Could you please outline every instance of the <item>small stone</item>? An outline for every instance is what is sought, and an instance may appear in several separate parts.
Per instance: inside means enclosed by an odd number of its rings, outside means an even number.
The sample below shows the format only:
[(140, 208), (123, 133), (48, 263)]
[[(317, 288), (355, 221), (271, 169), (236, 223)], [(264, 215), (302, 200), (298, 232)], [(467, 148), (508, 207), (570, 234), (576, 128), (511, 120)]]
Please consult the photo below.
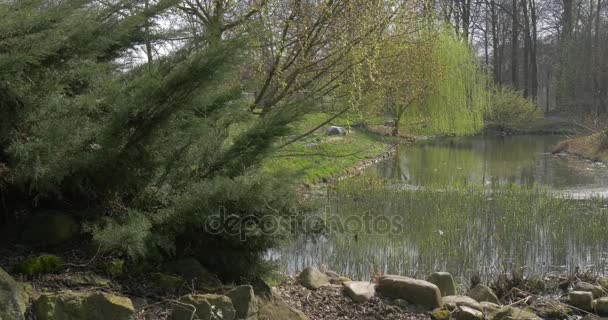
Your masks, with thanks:
[(236, 319), (251, 319), (257, 315), (257, 303), (253, 287), (249, 285), (244, 285), (235, 288), (226, 293), (226, 296), (230, 298), (236, 312)]
[(457, 309), (456, 314), (456, 318), (459, 320), (482, 320), (483, 318), (483, 313), (480, 311), (466, 306), (462, 306)]
[(483, 312), (488, 314), (493, 313), (497, 311), (501, 308), (500, 305), (491, 302), (485, 301), (484, 301), (480, 303)]
[(427, 280), (428, 281), (436, 285), (440, 289), (442, 296), (452, 296), (456, 294), (456, 289), (455, 284), (453, 278), (451, 274), (447, 272), (436, 272), (431, 274)]
[(493, 320), (543, 320), (535, 314), (531, 312), (523, 310), (518, 308), (508, 306), (500, 309), (491, 315), (490, 319)]
[(492, 303), (499, 304), (499, 301), (492, 289), (482, 284), (478, 284), (472, 289), (471, 289), (467, 295), (468, 296), (479, 302), (487, 301)]
[(590, 311), (593, 310), (593, 295), (591, 292), (585, 291), (572, 291), (569, 295), (569, 300), (571, 305), (575, 307), (586, 311)]
[(447, 296), (443, 297), (443, 301), (445, 305), (448, 310), (454, 310), (459, 307), (464, 306), (480, 311), (484, 310), (483, 309), (481, 304), (475, 300), (467, 296), (457, 296), (453, 295), (451, 296)]
[(180, 304), (174, 307), (171, 318), (173, 320), (191, 320), (195, 315), (194, 319), (209, 320), (215, 319), (230, 320), (234, 320), (236, 312), (233, 306), (231, 299), (225, 296), (210, 294), (200, 294), (196, 295), (188, 295), (183, 297), (179, 300)]
[(320, 272), (317, 268), (313, 267), (308, 267), (301, 272), (298, 278), (300, 284), (307, 288), (312, 290), (316, 290), (323, 286), (327, 286), (331, 285), (326, 275)]
[(328, 135), (330, 136), (343, 135), (341, 136), (346, 135), (347, 132), (345, 128), (337, 126), (330, 126), (327, 132)]
[(431, 318), (434, 320), (449, 320), (451, 315), (450, 311), (444, 308), (440, 308), (433, 310), (431, 313)]
[(588, 283), (584, 282), (578, 282), (574, 287), (573, 291), (584, 291), (591, 292), (593, 295), (594, 299), (596, 299), (604, 295), (605, 293), (604, 289), (601, 286)]
[(602, 317), (608, 317), (608, 297), (604, 297), (596, 300), (595, 307), (596, 314)]
[(184, 279), (178, 276), (171, 275), (162, 273), (155, 273), (151, 275), (153, 284), (154, 284), (154, 289), (158, 290), (164, 293), (170, 293), (174, 294), (178, 292), (178, 291), (185, 283)]
[(390, 303), (393, 305), (399, 307), (403, 309), (407, 309), (409, 305), (409, 304), (406, 300), (402, 299), (395, 299)]
[(352, 281), (343, 283), (343, 285), (348, 296), (355, 302), (363, 302), (371, 300), (375, 294), (375, 284), (370, 282), (362, 281)]
[(342, 283), (341, 279), (340, 281), (340, 277), (336, 272), (329, 270), (324, 273), (331, 284), (338, 284), (338, 285)]
[(377, 289), (383, 295), (388, 297), (404, 299), (410, 303), (424, 307), (428, 309), (435, 309), (443, 306), (440, 289), (437, 286), (427, 281), (400, 276), (388, 275), (380, 277)]

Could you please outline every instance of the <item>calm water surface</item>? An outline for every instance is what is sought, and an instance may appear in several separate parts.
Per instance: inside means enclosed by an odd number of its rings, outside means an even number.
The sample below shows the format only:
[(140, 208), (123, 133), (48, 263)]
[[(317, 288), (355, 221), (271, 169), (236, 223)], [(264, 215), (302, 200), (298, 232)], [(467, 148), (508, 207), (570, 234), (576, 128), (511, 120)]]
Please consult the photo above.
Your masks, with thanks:
[[(464, 280), (476, 271), (488, 276), (511, 267), (525, 267), (529, 273), (568, 272), (577, 267), (605, 274), (608, 267), (608, 203), (604, 198), (608, 193), (608, 168), (596, 163), (554, 156), (549, 153), (562, 136), (524, 136), (444, 138), (400, 148), (394, 158), (368, 170), (369, 175), (385, 179), (391, 187), (386, 189), (346, 182), (343, 192), (330, 191), (321, 200), (320, 217), (343, 221), (362, 221), (363, 217), (400, 219), (402, 228), (399, 233), (381, 232), (327, 232), (320, 235), (298, 235), (268, 256), (280, 263), (284, 272), (295, 273), (307, 266), (326, 266), (355, 279), (369, 279), (374, 271), (423, 277), (434, 271), (449, 271)], [(484, 191), (464, 191), (468, 187), (458, 187), (458, 192), (442, 191), (436, 186), (463, 186), (468, 185), (485, 185), (491, 194)], [(546, 188), (550, 191), (527, 192), (529, 186)], [(527, 188), (509, 189), (508, 185), (519, 185)]]
[(542, 185), (556, 190), (580, 193), (605, 193), (608, 189), (608, 170), (600, 164), (552, 155), (551, 151), (559, 141), (566, 137), (555, 135), (518, 135), (514, 136), (482, 136), (436, 139), (401, 148), (393, 159), (370, 169), (370, 173), (384, 178), (396, 180), (404, 184), (416, 186), (428, 186), (461, 183), (481, 183), (492, 186), (514, 183), (528, 186), (535, 185)]

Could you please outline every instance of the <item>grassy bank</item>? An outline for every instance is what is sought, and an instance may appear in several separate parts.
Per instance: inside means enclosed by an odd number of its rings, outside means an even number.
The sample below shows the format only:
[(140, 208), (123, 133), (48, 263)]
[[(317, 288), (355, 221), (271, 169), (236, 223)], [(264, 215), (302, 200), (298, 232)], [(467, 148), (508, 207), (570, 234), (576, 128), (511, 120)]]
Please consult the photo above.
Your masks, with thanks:
[[(391, 147), (397, 140), (380, 132), (369, 129), (365, 126), (355, 125), (361, 120), (357, 117), (347, 115), (333, 120), (328, 124), (323, 126), (307, 136), (283, 147), (272, 157), (264, 163), (264, 170), (275, 172), (287, 170), (297, 173), (297, 179), (305, 183), (316, 183), (328, 178), (345, 174), (363, 161), (379, 157), (388, 152)], [(293, 135), (284, 138), (278, 142), (279, 146), (286, 144), (305, 133), (309, 132), (328, 120), (328, 115), (324, 113), (319, 113), (308, 116), (293, 126)], [(329, 136), (326, 131), (330, 125), (344, 126), (348, 132), (343, 136)], [(380, 127), (385, 119), (377, 116), (376, 118), (365, 119), (365, 124), (374, 127)]]
[(557, 146), (554, 152), (557, 153), (565, 153), (591, 160), (596, 161), (608, 162), (608, 138), (606, 132), (600, 132), (589, 135), (577, 137), (563, 141)]

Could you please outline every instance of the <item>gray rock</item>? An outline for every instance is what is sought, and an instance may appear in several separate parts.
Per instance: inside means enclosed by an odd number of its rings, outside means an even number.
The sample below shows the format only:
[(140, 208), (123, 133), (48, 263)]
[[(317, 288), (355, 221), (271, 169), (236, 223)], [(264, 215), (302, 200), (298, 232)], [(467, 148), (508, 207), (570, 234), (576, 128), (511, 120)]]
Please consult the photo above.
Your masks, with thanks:
[(375, 294), (375, 284), (370, 282), (362, 281), (352, 281), (343, 283), (343, 285), (348, 296), (355, 302), (363, 302), (371, 300)]
[(0, 320), (23, 320), (29, 301), (29, 296), (23, 284), (19, 283), (1, 268), (0, 269)]
[(290, 306), (277, 294), (272, 294), (269, 299), (262, 299), (258, 300), (258, 305), (259, 311), (258, 316), (258, 320), (310, 320), (305, 314), (298, 310)]
[(481, 304), (475, 300), (467, 296), (458, 296), (452, 295), (443, 297), (443, 302), (448, 310), (454, 310), (461, 306), (465, 306), (479, 311), (483, 311), (483, 308)]
[(180, 304), (176, 305), (173, 310), (171, 317), (172, 320), (191, 320), (195, 315), (194, 319), (207, 320), (213, 320), (217, 319), (228, 320), (234, 320), (236, 313), (230, 298), (224, 296), (212, 294), (203, 294), (201, 295), (188, 295), (183, 297), (179, 300)]
[(385, 120), (384, 122), (384, 126), (387, 127), (394, 127), (394, 120)]
[(456, 319), (461, 320), (482, 320), (483, 318), (483, 313), (480, 311), (466, 306), (462, 306), (457, 309), (455, 313), (456, 317)]
[(298, 278), (299, 282), (305, 287), (312, 290), (316, 290), (321, 287), (331, 285), (326, 275), (320, 272), (317, 268), (313, 267), (308, 267), (301, 272)]
[(436, 272), (431, 274), (427, 280), (428, 281), (436, 285), (440, 289), (442, 296), (452, 296), (456, 294), (456, 289), (455, 284), (453, 278), (451, 274), (447, 272)]
[(101, 292), (83, 292), (67, 290), (54, 293), (44, 293), (40, 297), (34, 304), (34, 310), (38, 320), (79, 320), (83, 319), (94, 320), (131, 320), (135, 318), (135, 310), (132, 301), (128, 298)]
[(608, 317), (608, 297), (604, 297), (596, 300), (595, 306), (595, 310), (596, 314), (602, 317)]
[(329, 270), (325, 272), (325, 274), (327, 277), (327, 278), (331, 284), (341, 284), (342, 282), (340, 279), (340, 277), (336, 272)]
[(253, 288), (252, 286), (248, 285), (244, 285), (235, 288), (226, 293), (226, 296), (230, 298), (236, 312), (236, 319), (248, 319), (252, 320), (257, 318), (257, 303)]
[(479, 302), (488, 301), (486, 302), (491, 302), (499, 305), (499, 301), (492, 289), (482, 284), (478, 284), (472, 289), (471, 289), (467, 295), (468, 296)]
[(586, 291), (572, 291), (569, 295), (569, 301), (571, 305), (582, 310), (589, 311), (593, 310), (593, 293)]
[(340, 136), (346, 135), (347, 132), (345, 128), (337, 126), (330, 126), (327, 132), (327, 133), (329, 136), (333, 136), (342, 135)]
[(596, 299), (604, 295), (605, 293), (604, 289), (601, 286), (588, 283), (584, 282), (579, 282), (574, 286), (573, 291), (584, 291), (591, 292), (593, 295), (594, 299)]
[(410, 303), (429, 309), (441, 308), (443, 304), (440, 290), (437, 286), (427, 281), (400, 276), (388, 275), (380, 278), (377, 290), (383, 295), (388, 297), (404, 299)]

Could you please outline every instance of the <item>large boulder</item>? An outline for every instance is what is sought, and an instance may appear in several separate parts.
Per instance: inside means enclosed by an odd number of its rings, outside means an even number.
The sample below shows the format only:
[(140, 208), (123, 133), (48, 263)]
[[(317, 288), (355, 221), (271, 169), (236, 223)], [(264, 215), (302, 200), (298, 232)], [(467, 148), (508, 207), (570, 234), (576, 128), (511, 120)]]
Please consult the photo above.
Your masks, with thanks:
[(23, 320), (29, 301), (29, 296), (24, 285), (16, 281), (0, 267), (0, 320)]
[(483, 311), (483, 308), (481, 304), (475, 300), (467, 296), (460, 296), (452, 295), (443, 297), (443, 302), (448, 310), (454, 310), (461, 306), (465, 306), (479, 311)]
[(328, 129), (327, 134), (330, 136), (335, 136), (339, 135), (341, 136), (346, 135), (347, 132), (345, 128), (337, 126), (330, 126)]
[(80, 320), (84, 319), (93, 320), (131, 320), (135, 318), (135, 310), (132, 301), (127, 298), (101, 292), (81, 292), (68, 290), (55, 293), (48, 293), (42, 294), (38, 300), (34, 303), (34, 310), (38, 320)]
[(456, 294), (456, 288), (455, 283), (451, 274), (447, 272), (436, 272), (431, 274), (427, 280), (428, 281), (436, 285), (440, 289), (442, 296), (452, 296)]
[(166, 264), (165, 269), (169, 272), (178, 275), (188, 282), (194, 281), (200, 286), (206, 288), (215, 288), (221, 286), (221, 281), (217, 277), (217, 276), (208, 271), (199, 261), (193, 258), (187, 258), (175, 261)]
[(428, 309), (433, 309), (441, 307), (443, 304), (440, 290), (437, 286), (427, 281), (400, 276), (388, 275), (380, 277), (377, 289), (383, 296), (394, 298), (401, 298), (413, 304), (421, 306)]
[(574, 307), (587, 311), (593, 311), (593, 293), (586, 291), (573, 291), (569, 293), (569, 303)]
[(257, 303), (253, 287), (249, 285), (244, 285), (235, 288), (226, 293), (226, 296), (230, 298), (236, 312), (236, 319), (246, 319), (251, 320), (257, 318)]
[(258, 314), (258, 320), (309, 320), (309, 318), (302, 312), (290, 306), (277, 294), (272, 294), (270, 298), (266, 299), (259, 299), (258, 302), (259, 313)]
[(579, 282), (574, 286), (573, 291), (584, 291), (591, 292), (593, 295), (594, 299), (596, 299), (604, 295), (605, 293), (604, 289), (599, 285), (596, 285), (585, 282)]
[(604, 297), (596, 300), (595, 306), (595, 310), (596, 314), (602, 317), (608, 317), (608, 297)]
[(331, 285), (326, 275), (318, 270), (317, 268), (313, 267), (308, 267), (302, 271), (298, 277), (300, 284), (309, 289), (315, 290), (321, 287)]
[(20, 236), (20, 242), (26, 244), (36, 246), (50, 246), (59, 244), (71, 239), (77, 235), (80, 231), (80, 227), (76, 220), (71, 216), (67, 214), (59, 212), (49, 212), (42, 214), (33, 216), (25, 223), (25, 227)]
[(499, 301), (497, 297), (492, 289), (482, 284), (478, 284), (467, 293), (467, 297), (468, 296), (479, 302), (488, 301), (486, 302), (491, 302), (499, 305)]
[(344, 288), (347, 295), (355, 302), (363, 302), (371, 300), (375, 294), (375, 284), (370, 282), (362, 281), (352, 281), (343, 283)]
[(189, 320), (193, 319), (208, 320), (214, 320), (218, 319), (227, 320), (234, 320), (236, 315), (231, 299), (225, 296), (210, 294), (199, 294), (195, 295), (188, 295), (181, 298), (178, 303), (173, 309), (171, 317), (172, 320)]

